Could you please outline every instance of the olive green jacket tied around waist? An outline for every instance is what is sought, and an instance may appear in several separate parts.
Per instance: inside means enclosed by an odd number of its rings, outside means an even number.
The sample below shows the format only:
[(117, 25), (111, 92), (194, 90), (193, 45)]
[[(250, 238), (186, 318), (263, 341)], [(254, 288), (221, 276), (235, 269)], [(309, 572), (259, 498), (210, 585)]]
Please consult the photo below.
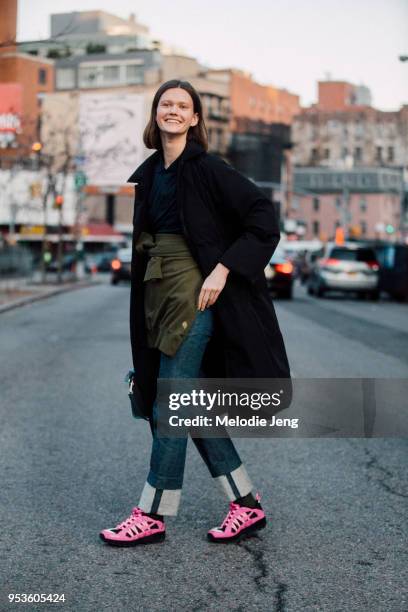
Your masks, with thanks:
[(147, 252), (148, 256), (148, 262), (144, 278), (145, 288), (144, 307), (148, 347), (156, 348), (168, 356), (173, 356), (189, 332), (197, 313), (197, 306), (198, 298), (203, 282), (203, 277), (193, 257), (183, 236), (179, 234), (156, 234), (155, 238), (150, 233), (143, 232), (136, 244), (136, 251), (140, 253)]

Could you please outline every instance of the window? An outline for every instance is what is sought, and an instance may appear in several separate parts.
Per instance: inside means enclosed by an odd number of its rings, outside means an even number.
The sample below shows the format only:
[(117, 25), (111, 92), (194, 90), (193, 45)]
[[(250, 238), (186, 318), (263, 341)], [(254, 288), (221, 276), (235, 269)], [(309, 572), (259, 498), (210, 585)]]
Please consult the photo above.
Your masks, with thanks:
[(344, 261), (356, 261), (361, 262), (376, 261), (376, 256), (374, 250), (371, 248), (363, 248), (365, 247), (357, 248), (340, 247), (334, 246), (330, 253), (330, 257)]
[(394, 147), (390, 146), (388, 148), (388, 162), (393, 162), (394, 160)]
[(365, 199), (363, 198), (361, 198), (360, 203), (360, 211), (362, 212), (366, 212), (367, 208), (367, 204)]
[(361, 233), (363, 236), (366, 235), (367, 231), (367, 225), (365, 221), (363, 220), (360, 221)]
[(75, 70), (72, 68), (59, 68), (56, 72), (56, 89), (71, 89), (75, 88)]
[(312, 161), (316, 161), (318, 158), (318, 152), (317, 148), (312, 148), (311, 153), (311, 155)]
[(318, 211), (319, 209), (319, 199), (318, 197), (314, 197), (313, 200), (313, 209), (314, 211)]
[(111, 83), (120, 81), (119, 80), (119, 66), (104, 66), (103, 69), (103, 80), (106, 84), (106, 82)]
[(313, 230), (313, 235), (318, 237), (320, 228), (319, 221), (313, 221), (313, 226), (312, 224)]
[(382, 147), (378, 146), (377, 148), (376, 146), (376, 161), (381, 162), (382, 160)]
[(342, 151), (342, 156), (344, 160), (347, 157), (348, 153), (348, 149), (344, 147)]
[(361, 147), (356, 147), (354, 151), (354, 155), (355, 161), (362, 161), (362, 151)]
[(330, 149), (326, 148), (324, 151), (324, 155), (325, 159), (329, 159), (330, 157)]
[(126, 82), (130, 84), (136, 84), (143, 83), (143, 72), (141, 71), (139, 66), (135, 65), (127, 65), (126, 68)]
[(40, 68), (38, 72), (38, 83), (42, 85), (45, 85), (47, 81), (47, 70), (42, 68)]
[(98, 86), (100, 73), (97, 66), (87, 66), (85, 67), (80, 67), (79, 72), (79, 87), (94, 87)]
[(337, 198), (336, 196), (335, 205), (336, 209), (340, 209), (342, 204), (342, 200), (340, 196), (338, 196)]

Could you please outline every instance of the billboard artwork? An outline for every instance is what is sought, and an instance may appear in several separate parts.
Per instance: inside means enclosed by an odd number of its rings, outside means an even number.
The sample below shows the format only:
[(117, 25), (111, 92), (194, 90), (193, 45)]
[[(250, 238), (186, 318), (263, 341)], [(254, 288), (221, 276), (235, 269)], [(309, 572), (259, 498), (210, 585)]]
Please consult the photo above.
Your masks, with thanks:
[(0, 83), (0, 148), (4, 148), (12, 146), (16, 139), (16, 135), (21, 132), (22, 100), (22, 85), (18, 83)]
[(79, 115), (80, 137), (80, 152), (83, 159), (83, 170), (87, 176), (88, 184), (99, 186), (112, 186), (123, 185), (134, 170), (143, 160), (147, 153), (142, 141), (142, 136), (146, 121), (144, 94), (108, 93), (84, 94), (80, 95)]

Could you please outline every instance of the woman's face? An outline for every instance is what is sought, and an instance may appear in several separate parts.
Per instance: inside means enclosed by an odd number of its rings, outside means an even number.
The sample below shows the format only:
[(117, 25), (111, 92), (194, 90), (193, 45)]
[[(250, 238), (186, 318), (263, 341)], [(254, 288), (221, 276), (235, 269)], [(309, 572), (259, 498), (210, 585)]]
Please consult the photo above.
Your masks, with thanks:
[(162, 132), (171, 135), (177, 135), (186, 134), (190, 127), (197, 125), (199, 118), (198, 113), (194, 112), (193, 100), (187, 91), (179, 87), (169, 89), (162, 94), (157, 107), (156, 118), (157, 125)]

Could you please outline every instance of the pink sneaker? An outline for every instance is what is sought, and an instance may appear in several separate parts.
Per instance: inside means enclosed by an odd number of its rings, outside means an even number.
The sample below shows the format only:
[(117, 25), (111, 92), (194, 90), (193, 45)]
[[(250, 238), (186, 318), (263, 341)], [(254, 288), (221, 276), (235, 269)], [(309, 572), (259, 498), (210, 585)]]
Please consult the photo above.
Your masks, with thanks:
[(145, 544), (163, 541), (165, 538), (165, 523), (159, 520), (154, 519), (147, 515), (139, 507), (134, 507), (131, 514), (126, 520), (119, 524), (114, 528), (106, 529), (100, 532), (100, 538), (105, 542), (111, 545), (122, 546), (131, 546), (139, 544)]
[(238, 505), (234, 502), (230, 502), (230, 509), (226, 517), (220, 527), (215, 527), (208, 532), (208, 539), (213, 542), (231, 542), (238, 541), (253, 533), (258, 530), (263, 529), (266, 525), (266, 521), (265, 514), (259, 502), (261, 497), (257, 494), (256, 499), (258, 503), (257, 508), (251, 508)]

